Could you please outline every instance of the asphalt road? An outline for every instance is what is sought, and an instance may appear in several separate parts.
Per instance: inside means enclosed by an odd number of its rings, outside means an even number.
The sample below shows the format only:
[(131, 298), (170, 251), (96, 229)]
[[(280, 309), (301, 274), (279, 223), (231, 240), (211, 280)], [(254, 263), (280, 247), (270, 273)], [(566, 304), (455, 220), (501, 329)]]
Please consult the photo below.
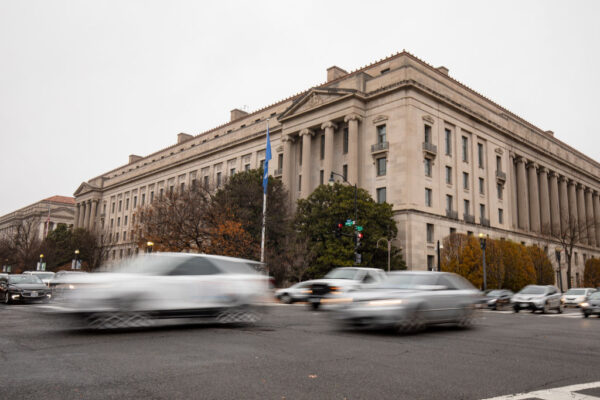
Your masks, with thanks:
[(594, 317), (584, 320), (576, 310), (560, 316), (524, 313), (482, 312), (476, 327), (469, 330), (447, 327), (430, 328), (424, 332), (412, 335), (339, 331), (330, 322), (328, 313), (311, 311), (303, 306), (273, 305), (262, 323), (255, 327), (224, 327), (212, 325), (173, 327), (128, 332), (96, 333), (66, 330), (61, 324), (36, 314), (31, 306), (0, 306), (0, 398), (5, 399), (315, 399), (478, 399), (556, 387), (600, 381), (600, 318)]

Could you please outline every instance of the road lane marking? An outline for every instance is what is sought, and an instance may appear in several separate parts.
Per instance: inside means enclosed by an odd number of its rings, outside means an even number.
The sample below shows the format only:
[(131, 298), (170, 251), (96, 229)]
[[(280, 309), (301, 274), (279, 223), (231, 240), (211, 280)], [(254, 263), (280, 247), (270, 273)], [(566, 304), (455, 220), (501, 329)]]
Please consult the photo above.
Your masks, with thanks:
[(567, 386), (524, 393), (521, 393), (485, 399), (486, 400), (518, 400), (531, 399), (554, 400), (570, 399), (573, 400), (595, 400), (600, 399), (600, 397), (592, 396), (581, 393), (577, 393), (586, 390), (600, 388), (600, 381), (594, 382)]

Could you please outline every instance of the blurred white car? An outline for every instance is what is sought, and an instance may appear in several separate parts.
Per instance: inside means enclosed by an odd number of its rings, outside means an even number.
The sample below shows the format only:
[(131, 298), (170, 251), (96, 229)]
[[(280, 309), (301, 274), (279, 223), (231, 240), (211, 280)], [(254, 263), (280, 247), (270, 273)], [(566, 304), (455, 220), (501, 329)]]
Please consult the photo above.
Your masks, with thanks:
[(260, 272), (262, 264), (253, 261), (228, 257), (181, 253), (158, 253), (141, 255), (125, 263), (112, 273), (91, 273), (77, 277), (78, 287), (63, 292), (61, 303), (49, 309), (56, 313), (73, 317), (88, 328), (99, 329), (152, 326), (159, 320), (189, 319), (215, 321), (221, 323), (254, 323), (260, 319), (259, 302), (267, 298), (269, 277)]
[(311, 284), (315, 281), (303, 281), (295, 284), (289, 287), (276, 290), (274, 296), (279, 300), (284, 303), (289, 304), (300, 301), (306, 301), (308, 297), (311, 292)]
[(592, 293), (596, 292), (596, 289), (590, 288), (571, 288), (562, 296), (561, 300), (562, 304), (566, 307), (578, 307), (581, 303), (586, 301)]
[(21, 274), (26, 275), (34, 275), (41, 279), (44, 284), (49, 287), (49, 283), (53, 278), (55, 274), (54, 272), (50, 271), (26, 271)]

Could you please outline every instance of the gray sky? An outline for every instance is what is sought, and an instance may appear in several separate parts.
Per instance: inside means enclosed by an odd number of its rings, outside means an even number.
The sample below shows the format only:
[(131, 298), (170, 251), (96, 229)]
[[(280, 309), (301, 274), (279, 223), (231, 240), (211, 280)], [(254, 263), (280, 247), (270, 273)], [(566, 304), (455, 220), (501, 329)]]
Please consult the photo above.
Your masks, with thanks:
[(0, 193), (0, 215), (55, 194), (71, 196), (80, 183), (126, 163), (129, 154), (146, 155), (174, 143), (178, 132), (196, 134), (228, 121), (230, 109), (246, 106), (252, 111), (324, 82), (327, 68), (336, 65), (350, 71), (405, 49), (434, 66), (445, 65), (451, 76), (541, 128), (555, 131), (555, 136), (598, 161), (600, 150), (596, 119), (600, 86), (600, 24), (596, 23), (600, 10), (599, 1), (417, 1), (296, 1), (210, 2), (196, 1), (116, 1), (0, 0)]

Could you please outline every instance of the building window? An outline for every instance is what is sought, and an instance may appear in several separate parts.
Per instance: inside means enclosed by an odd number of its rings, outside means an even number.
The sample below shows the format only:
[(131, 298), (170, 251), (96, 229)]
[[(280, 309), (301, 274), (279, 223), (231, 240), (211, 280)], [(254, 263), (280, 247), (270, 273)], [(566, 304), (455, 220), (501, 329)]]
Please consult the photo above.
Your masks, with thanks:
[(320, 137), (320, 159), (323, 160), (325, 155), (325, 136), (323, 133)]
[(427, 265), (428, 271), (433, 271), (435, 270), (434, 263), (434, 256), (432, 255), (428, 255), (427, 258)]
[(124, 218), (124, 226), (127, 226), (128, 221), (128, 217), (127, 214)]
[[(216, 186), (219, 187), (220, 187), (221, 183), (221, 172), (217, 172), (216, 177)], [(262, 169), (262, 166), (261, 167)]]
[(123, 241), (126, 241), (127, 239), (127, 233), (125, 230), (123, 233)]
[(129, 208), (129, 198), (127, 198), (126, 200), (125, 207), (126, 212)]
[(484, 188), (484, 178), (479, 177), (479, 193), (483, 195), (485, 193)]
[(185, 190), (185, 184), (183, 181), (180, 185), (180, 193), (183, 193)]
[(172, 184), (169, 188), (169, 194), (172, 194), (174, 190), (174, 186)]
[(386, 136), (386, 125), (379, 125), (381, 126), (377, 126), (377, 143), (379, 144), (383, 143), (387, 141)]
[(114, 219), (111, 218), (110, 223), (110, 228), (112, 229), (114, 225)]
[(230, 172), (230, 176), (231, 176), (235, 175), (236, 171), (236, 170), (235, 168), (231, 168), (229, 172)]
[(113, 202), (111, 206), (111, 213), (114, 213), (115, 211), (115, 203)]
[(387, 161), (386, 157), (382, 157), (377, 159), (377, 174), (378, 176), (382, 176), (386, 175), (386, 161)]
[(144, 192), (142, 195), (141, 202), (142, 207), (144, 204), (145, 206), (145, 198), (146, 196)]
[(496, 170), (500, 172), (501, 170), (502, 172), (501, 158), (500, 156), (496, 156)]
[(154, 200), (154, 191), (151, 191), (150, 194), (150, 202), (152, 203)]
[(321, 170), (319, 171), (320, 175), (320, 185), (323, 185), (324, 183), (324, 170)]
[(499, 200), (502, 200), (503, 198), (503, 185), (499, 183), (497, 185), (497, 195)]
[(349, 141), (349, 136), (348, 129), (346, 126), (343, 131), (343, 153), (346, 154), (348, 153)]
[(344, 164), (342, 170), (342, 174), (344, 178), (344, 180), (347, 180), (348, 174), (348, 165), (346, 164)]
[(135, 219), (136, 215), (134, 213), (132, 216), (132, 224), (135, 224)]
[(484, 168), (484, 156), (483, 145), (482, 143), (478, 143), (478, 164), (479, 168)]
[(578, 265), (579, 263), (578, 257), (578, 253), (576, 252), (574, 252), (574, 261), (575, 265)]
[(302, 185), (302, 175), (299, 175), (298, 180), (298, 191), (301, 191)]
[(503, 224), (503, 209), (499, 208), (498, 211), (498, 216), (499, 224)]
[(485, 204), (480, 204), (480, 218), (485, 218), (486, 213), (485, 212)]
[(425, 191), (425, 204), (427, 207), (431, 207), (432, 205), (432, 189), (428, 188), (426, 188)]
[(387, 194), (386, 193), (387, 191), (385, 187), (381, 188), (377, 188), (376, 195), (377, 193), (377, 202), (380, 203), (385, 203), (386, 201)]
[(115, 242), (119, 242), (119, 233), (116, 233), (115, 236)]
[(137, 206), (137, 196), (134, 196), (133, 201), (133, 208), (135, 209)]
[(446, 128), (445, 131), (445, 153), (446, 155), (451, 156), (452, 154), (452, 135), (451, 130)]
[(462, 161), (464, 162), (468, 162), (468, 139), (466, 136), (462, 136)]
[(452, 211), (453, 209), (453, 196), (451, 195), (446, 195), (446, 210), (448, 211)]
[(250, 169), (250, 165), (248, 162), (246, 165), (245, 163), (244, 169), (245, 171), (249, 171)]
[(424, 161), (425, 176), (430, 177), (431, 177), (432, 173), (432, 170), (431, 161), (429, 158), (425, 158)]
[(452, 185), (452, 167), (447, 166), (445, 167), (446, 177), (446, 184)]
[(450, 235), (455, 234), (456, 232), (456, 228), (451, 227), (450, 229), (449, 227), (449, 231)]
[(119, 254), (119, 258), (123, 258), (123, 249), (120, 249)]
[(468, 190), (469, 188), (469, 174), (465, 172), (463, 172), (463, 189)]
[(431, 143), (431, 126), (427, 125), (424, 125), (424, 142), (427, 143)]
[(122, 210), (122, 200), (119, 200), (118, 207), (118, 212), (121, 212)]
[(426, 226), (426, 234), (427, 242), (429, 243), (433, 243), (434, 239), (434, 225), (432, 224), (427, 223)]
[(466, 215), (470, 215), (470, 201), (468, 200), (464, 200), (464, 214)]
[(163, 198), (164, 190), (163, 188), (160, 188), (159, 193), (159, 199), (162, 199)]
[(259, 169), (263, 170), (264, 168), (264, 164), (265, 160), (263, 159), (264, 160), (260, 160), (259, 167)]
[(106, 214), (106, 203), (104, 203), (103, 206), (103, 214)]
[(117, 227), (121, 226), (120, 225), (121, 218), (119, 216), (117, 219)]
[(284, 157), (283, 153), (282, 153), (278, 155), (278, 168), (281, 169), (283, 168), (283, 157)]

